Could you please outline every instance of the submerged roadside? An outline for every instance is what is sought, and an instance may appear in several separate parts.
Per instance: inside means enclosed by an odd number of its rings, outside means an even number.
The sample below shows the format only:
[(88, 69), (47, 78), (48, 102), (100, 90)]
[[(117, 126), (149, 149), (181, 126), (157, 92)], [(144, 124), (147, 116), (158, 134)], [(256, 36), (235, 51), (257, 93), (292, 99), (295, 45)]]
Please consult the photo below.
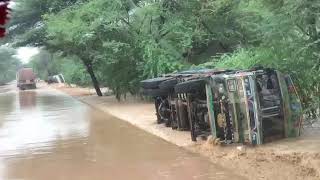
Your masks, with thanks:
[(190, 132), (180, 131), (175, 131), (160, 124), (156, 124), (156, 117), (153, 103), (145, 102), (137, 98), (129, 97), (126, 101), (118, 102), (113, 96), (103, 97), (92, 96), (85, 88), (54, 87), (57, 89), (66, 93), (95, 108), (108, 113), (140, 128), (150, 133), (160, 137), (167, 141), (189, 150), (207, 157), (214, 162), (226, 167), (232, 171), (251, 179), (320, 179), (320, 133), (318, 129), (309, 130), (305, 128), (303, 136), (295, 139), (286, 139), (263, 145), (256, 147), (250, 147), (237, 144), (228, 146), (216, 145), (212, 139), (205, 141), (195, 143), (190, 140)]
[(12, 82), (0, 85), (0, 93), (6, 93), (10, 91), (12, 91), (12, 89), (14, 89), (16, 85), (16, 82), (14, 81)]

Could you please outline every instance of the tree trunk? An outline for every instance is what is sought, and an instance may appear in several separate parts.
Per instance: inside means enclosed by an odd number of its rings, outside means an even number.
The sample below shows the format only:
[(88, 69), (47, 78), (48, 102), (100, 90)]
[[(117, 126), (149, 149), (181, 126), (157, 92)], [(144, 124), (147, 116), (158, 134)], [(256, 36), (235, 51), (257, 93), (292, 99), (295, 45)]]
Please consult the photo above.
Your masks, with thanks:
[(87, 71), (90, 75), (92, 82), (98, 96), (103, 96), (101, 91), (100, 88), (99, 83), (95, 75), (91, 64), (85, 63), (84, 63), (86, 67)]
[(116, 96), (116, 99), (120, 102), (121, 101), (121, 97), (120, 88), (121, 87), (117, 86), (114, 91)]

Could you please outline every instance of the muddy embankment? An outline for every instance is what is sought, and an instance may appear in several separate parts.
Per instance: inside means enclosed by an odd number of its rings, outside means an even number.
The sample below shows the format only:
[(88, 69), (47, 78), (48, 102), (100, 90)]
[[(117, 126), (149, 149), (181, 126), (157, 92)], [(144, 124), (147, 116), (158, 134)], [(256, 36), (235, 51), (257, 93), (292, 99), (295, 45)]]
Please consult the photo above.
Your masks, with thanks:
[(79, 88), (62, 87), (55, 87), (55, 88), (77, 98), (83, 102), (95, 108), (99, 109), (130, 123), (144, 130), (195, 153), (198, 153), (209, 158), (214, 163), (220, 164), (234, 173), (242, 175), (253, 180), (261, 179), (280, 180), (320, 180), (320, 127), (311, 129), (305, 128), (302, 136), (298, 138), (281, 140), (256, 147), (252, 147), (239, 145), (217, 145), (213, 139), (206, 141), (194, 143), (190, 140), (190, 132), (174, 131), (161, 125), (156, 124), (154, 107), (152, 103), (142, 101), (136, 98), (129, 98), (123, 102), (117, 102), (114, 97), (95, 97), (93, 92), (87, 89)]

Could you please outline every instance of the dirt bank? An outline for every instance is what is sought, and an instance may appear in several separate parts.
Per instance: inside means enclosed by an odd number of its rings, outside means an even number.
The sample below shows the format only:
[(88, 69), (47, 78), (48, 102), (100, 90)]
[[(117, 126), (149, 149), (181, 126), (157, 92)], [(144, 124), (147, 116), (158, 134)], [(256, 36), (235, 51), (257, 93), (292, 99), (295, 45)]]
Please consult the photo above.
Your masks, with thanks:
[(50, 87), (57, 89), (66, 93), (72, 96), (76, 97), (87, 96), (94, 95), (95, 93), (93, 89), (87, 88), (76, 87), (72, 87), (68, 85), (60, 84), (51, 84)]
[(312, 129), (305, 129), (302, 137), (295, 139), (288, 139), (279, 141), (256, 147), (250, 147), (239, 145), (233, 145), (223, 146), (213, 144), (214, 140), (210, 140), (206, 142), (201, 142), (195, 143), (191, 142), (189, 132), (174, 131), (161, 125), (156, 124), (154, 106), (152, 103), (144, 102), (136, 98), (130, 98), (123, 102), (117, 102), (114, 97), (103, 97), (89, 96), (80, 88), (62, 88), (56, 87), (57, 89), (76, 97), (80, 100), (94, 107), (111, 114), (149, 132), (177, 145), (185, 148), (193, 152), (202, 154), (214, 162), (219, 164), (225, 167), (231, 171), (253, 180), (260, 179), (268, 179), (272, 180), (276, 179), (285, 180), (316, 180), (320, 179), (320, 129), (316, 128)]

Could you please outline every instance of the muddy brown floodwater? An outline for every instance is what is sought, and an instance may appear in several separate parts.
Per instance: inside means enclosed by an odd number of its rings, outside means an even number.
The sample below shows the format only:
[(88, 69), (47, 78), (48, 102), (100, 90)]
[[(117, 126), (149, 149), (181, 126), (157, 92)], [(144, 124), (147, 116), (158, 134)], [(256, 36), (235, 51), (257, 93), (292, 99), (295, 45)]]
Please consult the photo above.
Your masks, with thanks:
[(197, 180), (206, 179), (244, 179), (215, 164), (210, 163), (206, 158), (193, 154), (134, 127), (109, 115), (91, 108), (70, 97), (50, 89), (39, 89), (35, 91), (10, 91), (0, 94), (0, 179), (31, 180), (80, 180), (84, 179), (97, 180), (154, 180), (159, 179), (186, 180), (193, 179)]

